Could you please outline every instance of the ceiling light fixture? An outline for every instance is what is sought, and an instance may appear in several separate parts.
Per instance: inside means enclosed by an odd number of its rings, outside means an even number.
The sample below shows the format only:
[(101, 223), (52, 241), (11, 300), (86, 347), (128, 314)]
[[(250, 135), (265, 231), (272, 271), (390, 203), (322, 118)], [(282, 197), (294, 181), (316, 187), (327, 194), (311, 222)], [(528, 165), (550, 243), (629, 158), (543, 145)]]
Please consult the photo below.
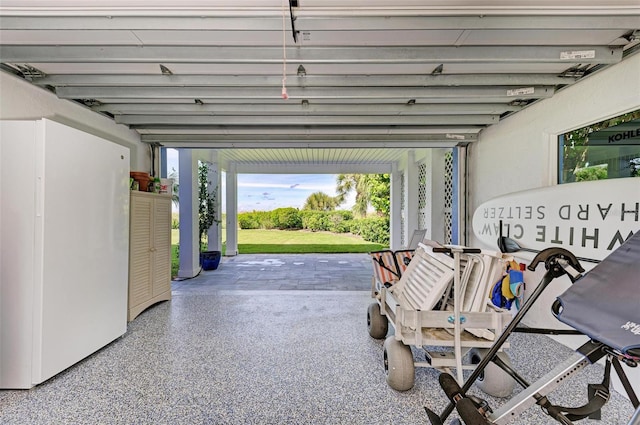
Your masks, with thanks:
[(443, 73), (443, 64), (439, 64), (431, 73), (433, 75), (439, 75)]
[(203, 105), (204, 103), (201, 99), (197, 98), (193, 100), (195, 101), (194, 102), (199, 105)]
[(416, 103), (416, 99), (410, 99), (407, 103), (407, 105), (414, 105)]
[(167, 67), (161, 64), (159, 65), (160, 69), (163, 75), (173, 75), (173, 72)]
[(16, 66), (20, 72), (26, 79), (31, 80), (34, 78), (41, 78), (46, 77), (46, 74), (40, 70), (28, 64), (24, 64), (22, 65), (16, 64)]
[(303, 99), (301, 103), (303, 108), (308, 108), (309, 106), (309, 101), (307, 99)]
[(299, 66), (297, 70), (297, 75), (300, 77), (305, 77), (307, 75), (306, 70), (303, 65), (299, 65)]
[(96, 106), (100, 106), (102, 103), (99, 101), (95, 99), (83, 99), (82, 102), (85, 105), (89, 107)]

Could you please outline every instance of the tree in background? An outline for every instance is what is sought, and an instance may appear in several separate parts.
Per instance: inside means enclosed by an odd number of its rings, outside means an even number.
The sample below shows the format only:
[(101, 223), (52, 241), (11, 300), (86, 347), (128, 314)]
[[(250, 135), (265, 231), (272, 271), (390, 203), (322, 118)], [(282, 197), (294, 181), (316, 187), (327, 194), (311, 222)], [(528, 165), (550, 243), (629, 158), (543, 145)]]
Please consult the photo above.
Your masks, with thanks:
[(631, 177), (640, 177), (640, 158), (634, 158), (629, 161), (629, 167), (631, 171), (630, 174)]
[(372, 206), (378, 215), (383, 216), (388, 216), (390, 211), (390, 178), (389, 174), (340, 174), (337, 178), (337, 186), (338, 200), (342, 203), (350, 192), (355, 191), (355, 204), (352, 211), (358, 216), (365, 217), (369, 206)]
[[(565, 138), (564, 142), (563, 163), (563, 181), (568, 182), (579, 181), (575, 173), (586, 167), (589, 144), (589, 135), (594, 132), (635, 120), (640, 118), (640, 109), (620, 116), (584, 127), (564, 134)], [(606, 179), (606, 172), (604, 175), (601, 170), (599, 173), (593, 172), (589, 172), (589, 179)], [(584, 176), (580, 177), (584, 180)]]
[(371, 205), (379, 216), (384, 216), (388, 217), (390, 214), (390, 174), (372, 174), (368, 176), (369, 200)]
[(362, 174), (339, 174), (337, 177), (337, 184), (336, 191), (339, 195), (337, 197), (341, 205), (345, 201), (347, 196), (350, 192), (355, 191), (355, 204), (352, 209), (355, 215), (363, 217), (366, 215), (369, 203), (369, 199), (366, 184), (366, 175)]
[(333, 211), (337, 207), (339, 203), (337, 197), (332, 197), (322, 192), (315, 192), (310, 195), (306, 200), (303, 208), (304, 210), (325, 211)]
[(173, 166), (170, 173), (168, 173), (168, 178), (173, 180), (172, 195), (172, 200), (175, 206), (178, 207), (179, 205), (179, 182), (178, 173), (174, 167)]

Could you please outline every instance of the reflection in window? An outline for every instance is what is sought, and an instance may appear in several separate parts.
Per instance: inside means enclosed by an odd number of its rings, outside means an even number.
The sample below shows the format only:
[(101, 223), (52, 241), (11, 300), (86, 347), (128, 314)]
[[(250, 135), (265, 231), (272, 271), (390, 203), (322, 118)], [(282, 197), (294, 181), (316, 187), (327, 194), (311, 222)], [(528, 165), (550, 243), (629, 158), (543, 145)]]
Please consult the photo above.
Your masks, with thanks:
[(559, 136), (559, 164), (558, 183), (631, 177), (640, 177), (640, 109), (630, 113), (569, 132)]

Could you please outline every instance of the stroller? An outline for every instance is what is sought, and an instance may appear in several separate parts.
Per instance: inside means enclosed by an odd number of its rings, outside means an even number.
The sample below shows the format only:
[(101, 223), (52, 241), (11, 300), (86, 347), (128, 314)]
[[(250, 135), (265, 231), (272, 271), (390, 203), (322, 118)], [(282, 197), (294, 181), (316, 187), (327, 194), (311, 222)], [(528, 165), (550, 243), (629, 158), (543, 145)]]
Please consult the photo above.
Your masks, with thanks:
[[(454, 407), (465, 425), (507, 424), (534, 404), (540, 405), (545, 413), (563, 425), (595, 415), (609, 399), (610, 370), (612, 365), (636, 411), (628, 425), (640, 425), (640, 403), (621, 365), (636, 367), (640, 361), (640, 298), (639, 294), (640, 270), (640, 232), (637, 232), (620, 247), (586, 274), (575, 256), (563, 248), (549, 248), (540, 252), (528, 267), (532, 272), (542, 262), (547, 270), (541, 282), (472, 373), (461, 388), (452, 375), (441, 373), (438, 380), (450, 402), (440, 415), (425, 407), (427, 414), (432, 425), (442, 425)], [(517, 327), (524, 316), (551, 281), (566, 274), (574, 285), (557, 298), (551, 309), (555, 317), (576, 330), (561, 332), (586, 335), (590, 340), (577, 349), (574, 354), (538, 380), (531, 384), (496, 355), (511, 333), (521, 331)], [(585, 405), (580, 407), (563, 407), (552, 404), (546, 396), (557, 388), (570, 376), (602, 358), (606, 358), (604, 378), (601, 384), (590, 384), (590, 398)], [(489, 364), (495, 364), (515, 379), (525, 389), (493, 412), (484, 400), (465, 394)], [(538, 329), (527, 329), (528, 332), (558, 334), (558, 330)], [(451, 423), (461, 423), (457, 420)]]

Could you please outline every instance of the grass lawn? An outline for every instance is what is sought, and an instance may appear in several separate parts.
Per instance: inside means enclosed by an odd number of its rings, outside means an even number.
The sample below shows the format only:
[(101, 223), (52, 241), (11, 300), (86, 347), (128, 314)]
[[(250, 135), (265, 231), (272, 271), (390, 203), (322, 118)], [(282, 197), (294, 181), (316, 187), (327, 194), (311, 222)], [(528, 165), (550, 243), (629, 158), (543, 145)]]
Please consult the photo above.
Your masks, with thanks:
[[(247, 230), (239, 229), (238, 234), (238, 249), (240, 254), (259, 253), (282, 254), (307, 253), (365, 253), (388, 248), (382, 245), (365, 241), (360, 237), (348, 234), (338, 234), (327, 232), (320, 232), (280, 230)], [(172, 229), (172, 276), (177, 275), (178, 265), (178, 253), (179, 233), (178, 229)], [(226, 234), (223, 228), (223, 254), (225, 249)]]
[(261, 230), (238, 230), (238, 249), (240, 254), (249, 253), (364, 253), (384, 249), (382, 245), (365, 241), (359, 237), (348, 234), (338, 234), (327, 232), (320, 232), (281, 230)]

